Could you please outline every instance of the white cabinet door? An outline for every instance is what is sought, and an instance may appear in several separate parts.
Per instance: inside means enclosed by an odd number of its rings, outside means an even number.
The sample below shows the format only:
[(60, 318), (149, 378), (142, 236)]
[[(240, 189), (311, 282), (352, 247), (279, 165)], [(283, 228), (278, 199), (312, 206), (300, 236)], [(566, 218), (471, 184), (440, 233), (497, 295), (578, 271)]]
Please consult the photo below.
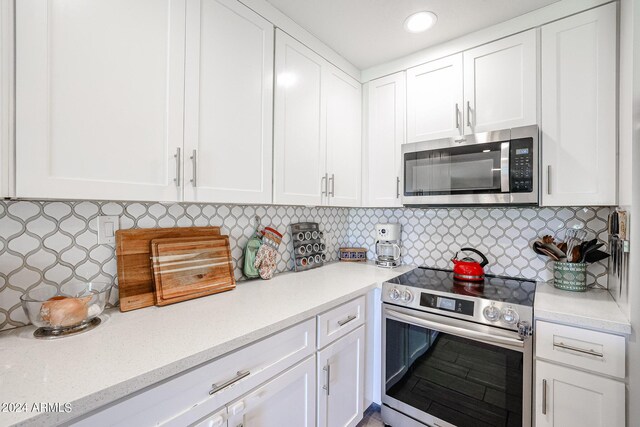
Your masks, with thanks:
[(326, 165), (328, 177), (328, 204), (335, 206), (361, 206), (361, 186), (362, 140), (361, 135), (362, 123), (361, 119), (362, 99), (361, 84), (343, 72), (332, 65), (327, 64), (323, 78), (323, 85), (326, 91), (326, 108), (325, 112), (326, 122)]
[(12, 173), (14, 164), (13, 156), (14, 142), (14, 122), (13, 118), (14, 104), (14, 74), (13, 70), (14, 58), (14, 1), (0, 1), (0, 197), (12, 197), (14, 190)]
[(464, 116), (465, 134), (489, 131), (521, 126), (536, 124), (537, 86), (537, 30), (533, 29), (464, 52)]
[(184, 57), (185, 41), (185, 0), (110, 0), (62, 1), (21, 0), (16, 3), (16, 82), (17, 196), (28, 198), (106, 199), (113, 200), (177, 200), (181, 197), (180, 156), (175, 155), (183, 146)]
[(356, 330), (341, 338), (318, 353), (317, 381), (318, 385), (318, 427), (353, 427), (361, 420), (363, 412), (364, 377), (364, 351), (365, 329), (362, 325)]
[(623, 382), (540, 361), (536, 361), (536, 413), (535, 418), (537, 427), (623, 427), (625, 423), (625, 386)]
[(543, 161), (542, 204), (548, 206), (575, 206), (616, 205), (617, 145), (616, 116), (616, 49), (616, 2), (542, 26), (542, 157)]
[(326, 189), (325, 174), (326, 169), (325, 130), (323, 115), (325, 101), (321, 84), (324, 65), (325, 61), (313, 51), (281, 31), (276, 29), (275, 80), (274, 143), (274, 203), (283, 204), (320, 205), (322, 200), (321, 189)]
[(313, 356), (261, 386), (254, 391), (228, 406), (229, 419), (228, 427), (280, 427), (284, 426), (311, 427), (315, 426), (316, 407), (315, 402), (316, 395), (315, 384), (315, 358)]
[(363, 175), (364, 205), (374, 207), (401, 207), (400, 191), (401, 177), (401, 146), (404, 142), (405, 134), (405, 102), (406, 92), (404, 71), (368, 82), (367, 91), (367, 136), (365, 144), (366, 162)]
[(272, 120), (273, 86), (273, 25), (235, 0), (187, 0), (185, 100), (185, 171), (184, 196), (186, 201), (238, 203), (272, 203)]
[(228, 423), (227, 422), (227, 411), (226, 406), (225, 408), (217, 412), (206, 417), (202, 420), (193, 425), (193, 427), (227, 427)]
[(407, 70), (407, 139), (409, 143), (441, 138), (458, 136), (462, 133), (463, 79), (462, 54), (456, 54), (415, 67)]

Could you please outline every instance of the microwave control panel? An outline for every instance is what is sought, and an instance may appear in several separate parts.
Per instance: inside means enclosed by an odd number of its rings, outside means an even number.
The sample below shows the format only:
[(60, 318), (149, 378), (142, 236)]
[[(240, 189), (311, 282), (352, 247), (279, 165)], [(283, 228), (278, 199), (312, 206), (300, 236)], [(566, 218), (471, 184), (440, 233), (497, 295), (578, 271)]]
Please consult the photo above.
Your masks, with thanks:
[(530, 138), (514, 139), (510, 141), (510, 193), (525, 193), (533, 191), (533, 140)]

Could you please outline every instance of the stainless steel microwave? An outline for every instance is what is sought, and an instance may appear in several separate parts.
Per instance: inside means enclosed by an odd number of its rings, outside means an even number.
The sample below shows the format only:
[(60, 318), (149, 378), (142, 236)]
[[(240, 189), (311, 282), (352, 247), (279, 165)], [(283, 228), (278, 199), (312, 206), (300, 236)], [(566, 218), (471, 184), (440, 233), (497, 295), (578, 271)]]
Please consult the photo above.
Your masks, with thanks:
[(539, 155), (538, 146), (538, 128), (536, 125), (503, 130), (402, 145), (402, 202), (404, 206), (449, 205), (539, 205), (538, 182)]

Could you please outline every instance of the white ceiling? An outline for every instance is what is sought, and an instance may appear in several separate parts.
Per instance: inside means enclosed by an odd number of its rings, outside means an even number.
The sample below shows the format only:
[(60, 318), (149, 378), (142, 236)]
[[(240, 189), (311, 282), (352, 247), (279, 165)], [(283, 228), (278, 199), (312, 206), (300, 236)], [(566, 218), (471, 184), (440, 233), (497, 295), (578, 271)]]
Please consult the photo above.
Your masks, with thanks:
[[(271, 4), (337, 52), (357, 67), (363, 69), (395, 59), (460, 36), (515, 17), (558, 1), (559, 0), (266, 0)], [(412, 13), (424, 10), (433, 11), (439, 17), (436, 25), (428, 31), (418, 34), (407, 33), (403, 27), (404, 20)]]

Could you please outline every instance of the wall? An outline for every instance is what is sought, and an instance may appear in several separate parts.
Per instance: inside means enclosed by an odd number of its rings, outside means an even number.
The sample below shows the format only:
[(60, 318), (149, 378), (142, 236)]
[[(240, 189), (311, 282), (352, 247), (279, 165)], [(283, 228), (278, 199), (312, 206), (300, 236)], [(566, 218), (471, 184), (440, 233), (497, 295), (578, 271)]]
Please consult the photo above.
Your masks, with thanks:
[[(375, 243), (374, 227), (376, 223), (397, 222), (402, 225), (402, 245), (404, 249), (403, 263), (430, 266), (441, 268), (451, 268), (451, 259), (460, 247), (469, 246), (482, 251), (490, 262), (486, 270), (490, 273), (545, 281), (552, 278), (552, 263), (548, 258), (535, 254), (530, 247), (530, 242), (541, 235), (550, 234), (562, 238), (566, 227), (580, 226), (588, 230), (590, 238), (598, 237), (602, 242), (607, 240), (606, 226), (610, 208), (501, 208), (421, 209), (406, 208), (400, 209), (352, 209), (349, 213), (349, 245), (369, 248), (368, 257), (372, 259)], [(602, 286), (607, 286), (607, 265), (603, 262), (588, 266), (588, 283), (596, 283)]]
[(627, 205), (630, 213), (630, 253), (628, 291), (628, 296), (620, 301), (621, 308), (628, 314), (632, 327), (632, 333), (628, 339), (627, 352), (627, 373), (628, 377), (627, 398), (627, 426), (640, 426), (640, 352), (640, 239), (636, 237), (640, 235), (640, 171), (640, 101), (640, 3), (636, 0), (622, 0), (620, 4), (620, 54), (621, 58), (620, 101), (620, 159), (621, 203)]
[[(341, 208), (317, 208), (282, 206), (237, 206), (198, 204), (127, 203), (119, 202), (62, 202), (0, 201), (0, 330), (24, 325), (27, 321), (18, 299), (26, 290), (42, 282), (55, 285), (73, 280), (90, 281), (106, 281), (117, 285), (115, 249), (113, 245), (97, 245), (96, 217), (100, 215), (119, 215), (122, 229), (137, 228), (220, 225), (224, 234), (229, 234), (236, 279), (242, 279), (241, 265), (243, 248), (255, 229), (254, 215), (261, 216), (263, 226), (271, 226), (284, 234), (277, 270), (282, 272), (293, 268), (290, 246), (289, 224), (303, 221), (319, 222), (325, 233), (328, 259), (336, 261), (339, 247), (347, 244), (348, 210)], [(112, 303), (117, 301), (117, 287), (111, 296)]]
[[(237, 206), (204, 204), (97, 202), (0, 201), (0, 330), (24, 325), (27, 321), (18, 299), (26, 290), (42, 282), (57, 286), (70, 280), (105, 281), (116, 284), (111, 300), (117, 302), (116, 257), (113, 245), (97, 245), (96, 218), (100, 215), (119, 215), (122, 229), (161, 227), (219, 225), (230, 238), (236, 278), (241, 281), (242, 250), (255, 228), (254, 216), (259, 214), (263, 226), (271, 225), (284, 234), (277, 271), (281, 272), (293, 269), (289, 224), (301, 221), (316, 221), (324, 231), (328, 260), (337, 260), (339, 246), (364, 246), (369, 248), (368, 258), (374, 258), (375, 223), (400, 222), (403, 226), (404, 263), (448, 268), (454, 251), (463, 246), (470, 245), (484, 252), (491, 262), (488, 272), (540, 280), (549, 280), (551, 264), (528, 248), (530, 241), (541, 235), (559, 233), (567, 226), (584, 226), (595, 236), (606, 240), (606, 220), (610, 208), (557, 208), (427, 209), (319, 208), (284, 206)], [(590, 280), (606, 287), (606, 265), (601, 263), (589, 267)]]

